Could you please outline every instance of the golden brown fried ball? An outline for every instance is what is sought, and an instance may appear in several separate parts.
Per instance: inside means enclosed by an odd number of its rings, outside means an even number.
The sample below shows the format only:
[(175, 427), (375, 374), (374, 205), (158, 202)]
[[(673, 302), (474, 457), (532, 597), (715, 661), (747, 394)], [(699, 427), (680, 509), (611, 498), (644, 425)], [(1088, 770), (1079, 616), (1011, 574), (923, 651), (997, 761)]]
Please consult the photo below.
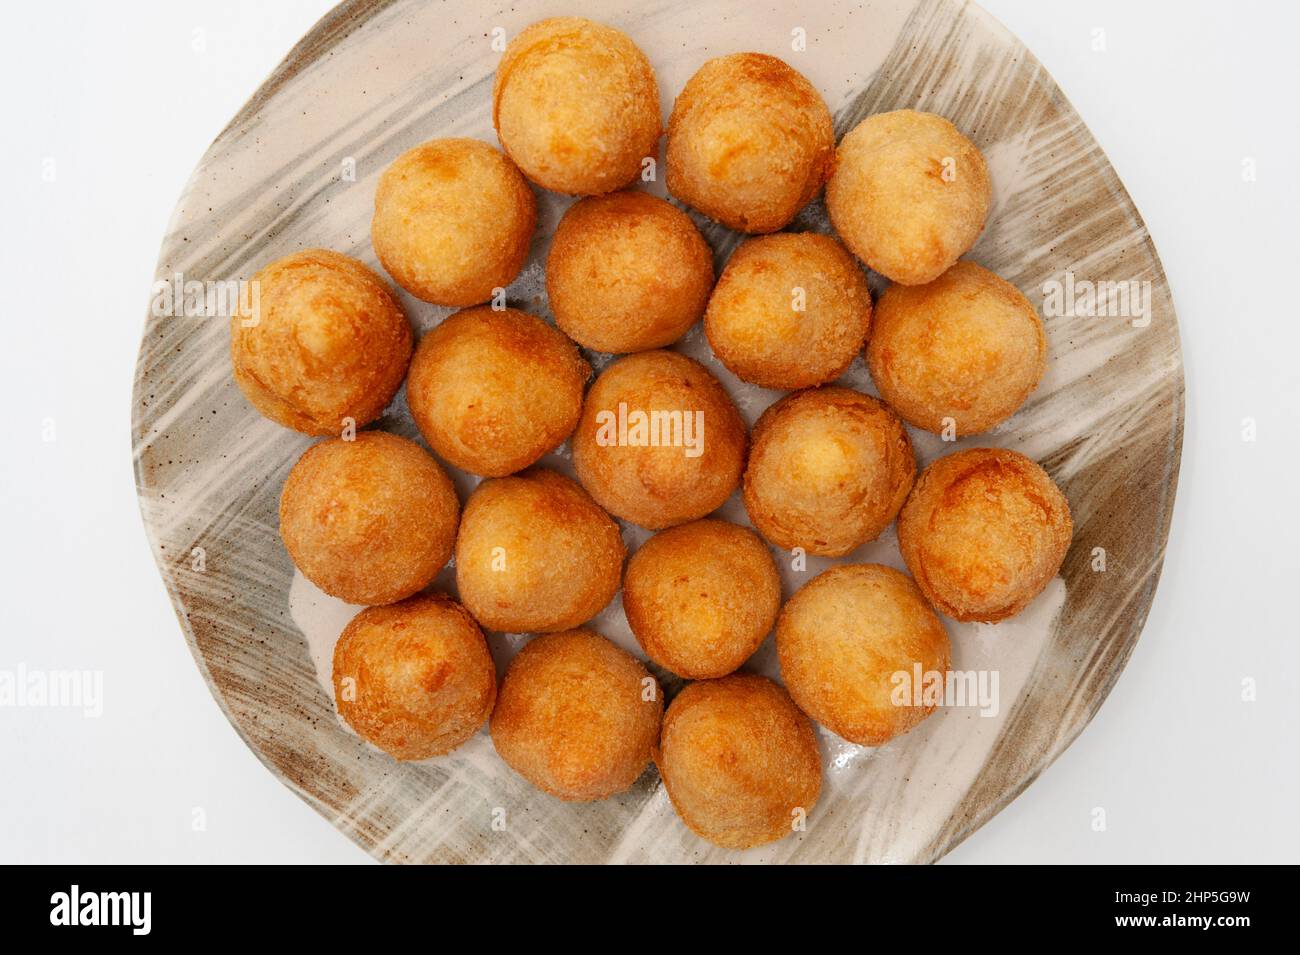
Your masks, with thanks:
[(1046, 587), (1059, 570), (1070, 544), (1073, 526), (1067, 499), (1043, 469), (1029, 458), (1011, 450), (983, 448), (950, 454), (933, 462), (923, 471), (899, 518), (898, 530), (901, 553), (924, 595), (937, 610), (959, 621), (995, 622), (1017, 614)]
[(990, 206), (991, 186), (985, 161), (978, 148), (943, 117), (910, 109), (869, 116), (845, 136), (839, 146), (835, 171), (827, 186), (826, 204), (833, 226), (850, 250), (874, 270), (902, 285), (919, 285), (935, 280), (971, 248), (982, 230)]
[(330, 250), (312, 249), (286, 256), (262, 268), (251, 281), (259, 293), (253, 314), (236, 313), (230, 320), (233, 377), (246, 398), (264, 415), (282, 425), (310, 435), (339, 435), (351, 421), (358, 428), (377, 419), (400, 386), (410, 358), (412, 338), (411, 327), (386, 283), (362, 263)]
[(642, 192), (621, 191), (607, 195), (582, 199), (570, 207), (557, 226), (546, 265), (546, 283), (550, 305), (559, 327), (581, 345), (601, 352), (626, 353), (662, 347), (679, 339), (703, 314), (714, 279), (712, 251), (687, 215), (668, 202)]
[(645, 542), (629, 561), (624, 582), (624, 608), (629, 625), (644, 651), (654, 662), (687, 679), (718, 678), (734, 671), (754, 653), (772, 627), (780, 606), (781, 584), (777, 567), (766, 545), (752, 531), (719, 519), (703, 519), (661, 531)]
[(513, 309), (497, 310), (484, 306), (455, 313), (423, 337), (412, 360), (406, 396), (414, 420), (433, 450), (452, 465), (478, 475), (501, 476), (526, 468), (565, 440), (573, 431), (581, 412), (584, 385), (592, 371), (572, 343), (556, 329), (532, 315)]
[(468, 498), (456, 546), (456, 579), (461, 601), (486, 629), (510, 632), (544, 632), (568, 629), (588, 620), (606, 606), (618, 590), (625, 552), (619, 528), (578, 484), (552, 471), (536, 468), (513, 476), (483, 481)]
[(668, 192), (729, 228), (751, 233), (769, 233), (783, 228), (821, 190), (834, 165), (834, 135), (830, 113), (821, 96), (804, 76), (776, 57), (755, 53), (739, 53), (708, 60), (685, 85), (670, 115), (666, 156)]
[(346, 626), (335, 647), (333, 658), (333, 682), (338, 712), (359, 735), (399, 760), (419, 760), (448, 753), (468, 740), (489, 719), (496, 696), (496, 670), (484, 636), (470, 615), (448, 596), (415, 596), (396, 604), (364, 609)]
[(787, 550), (800, 547), (810, 554), (839, 557), (876, 538), (896, 516), (913, 483), (916, 468), (912, 445), (902, 424), (883, 402), (847, 388), (829, 386), (790, 394), (765, 410), (754, 427), (752, 447), (744, 477), (744, 502), (753, 525), (771, 542)]
[(909, 423), (932, 432), (962, 436), (986, 431), (1014, 414), (1037, 385), (1045, 369), (1047, 345), (1042, 323), (1032, 305), (1016, 287), (972, 262), (961, 261), (931, 283), (920, 286), (891, 286), (882, 296), (867, 354), (871, 375), (883, 398)]
[[(921, 691), (926, 680), (943, 679), (949, 668), (951, 651), (946, 631), (911, 578), (895, 569), (875, 564), (839, 565), (817, 576), (794, 595), (781, 611), (776, 637), (783, 681), (794, 700), (804, 712), (849, 742), (875, 747), (919, 724), (934, 708), (934, 703), (918, 703), (911, 690)], [(896, 698), (898, 673), (907, 674), (905, 703)], [(920, 665), (922, 685), (916, 687), (916, 666)]]
[(836, 378), (845, 371), (862, 348), (870, 328), (872, 311), (870, 294), (865, 275), (840, 243), (828, 236), (807, 232), (769, 235), (747, 240), (733, 253), (709, 301), (704, 328), (715, 355), (739, 378), (764, 387), (789, 390), (823, 384)]
[(756, 674), (740, 673), (718, 679), (692, 683), (679, 693), (667, 710), (655, 761), (673, 805), (688, 829), (723, 848), (744, 849), (781, 839), (803, 823), (820, 797), (822, 768), (813, 726), (780, 686)]
[(579, 629), (538, 637), (529, 642), (512, 661), (502, 681), (490, 728), (493, 743), (502, 760), (532, 784), (558, 799), (579, 802), (599, 800), (629, 789), (648, 765), (660, 728), (663, 710), (662, 693), (656, 681), (636, 658), (593, 631)]
[(655, 156), (662, 128), (658, 87), (653, 69), (644, 54), (625, 33), (608, 26), (577, 17), (558, 17), (533, 23), (510, 42), (498, 66), (493, 91), (493, 122), (504, 150), (532, 182), (562, 194), (597, 195), (627, 186), (641, 171), (644, 158)]
[(526, 262), (536, 222), (536, 198), (516, 167), (505, 155), (485, 143), (469, 139), (440, 139), (425, 143), (402, 154), (382, 175), (376, 192), (371, 242), (383, 266), (399, 285), (419, 299), (444, 306), (463, 307), (488, 301), (495, 288), (508, 286)]
[(451, 555), (457, 531), (459, 504), (451, 480), (433, 458), (414, 442), (383, 432), (359, 432), (354, 440), (332, 439), (311, 446), (290, 471), (280, 497), (280, 531), (290, 557), (303, 574), (324, 592), (353, 604), (388, 604), (412, 595), (429, 584)]
[(648, 351), (622, 358), (603, 371), (589, 390), (579, 425), (572, 439), (574, 465), (580, 481), (600, 505), (614, 515), (652, 530), (700, 518), (719, 507), (738, 485), (744, 460), (746, 433), (740, 414), (721, 384), (700, 363), (674, 352)]

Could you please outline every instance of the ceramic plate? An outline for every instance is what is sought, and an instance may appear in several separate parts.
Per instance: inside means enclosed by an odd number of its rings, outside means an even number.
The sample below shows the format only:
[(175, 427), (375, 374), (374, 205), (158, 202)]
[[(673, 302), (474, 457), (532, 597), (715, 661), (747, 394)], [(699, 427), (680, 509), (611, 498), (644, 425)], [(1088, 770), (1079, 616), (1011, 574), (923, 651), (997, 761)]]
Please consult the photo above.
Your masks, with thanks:
[[(1176, 319), (1164, 273), (1142, 220), (1096, 141), (1033, 55), (980, 8), (951, 0), (826, 3), (662, 0), (588, 5), (584, 13), (623, 29), (644, 49), (658, 72), (665, 119), (677, 91), (705, 59), (732, 51), (779, 55), (811, 79), (829, 103), (841, 135), (868, 114), (907, 107), (945, 114), (986, 152), (995, 191), (989, 224), (969, 257), (1015, 283), (1043, 312), (1050, 348), (1047, 376), (1023, 410), (994, 432), (956, 444), (1010, 446), (1041, 462), (1063, 488), (1074, 512), (1075, 540), (1059, 577), (1021, 616), (998, 626), (948, 624), (958, 669), (997, 671), (997, 712), (950, 707), (883, 748), (854, 747), (821, 730), (827, 781), (806, 830), (764, 848), (734, 854), (703, 842), (681, 826), (652, 767), (627, 794), (592, 805), (563, 804), (531, 788), (496, 759), (485, 730), (452, 756), (399, 765), (341, 727), (323, 683), (333, 640), (353, 609), (325, 597), (296, 575), (277, 534), (277, 499), (286, 472), (311, 441), (255, 414), (231, 381), (227, 322), (181, 309), (147, 318), (135, 383), (133, 430), (139, 497), (156, 558), (198, 666), (233, 725), (274, 774), (376, 858), (406, 862), (934, 861), (1004, 807), (1070, 744), (1101, 705), (1134, 647), (1157, 584), (1173, 505), (1182, 437), (1183, 385)], [(358, 0), (339, 5), (298, 44), (207, 151), (182, 197), (162, 246), (157, 276), (162, 283), (248, 280), (263, 263), (304, 247), (331, 247), (379, 268), (368, 237), (376, 179), (399, 153), (429, 138), (468, 135), (496, 144), (489, 112), (497, 39), (570, 8), (552, 0), (520, 0), (509, 7)], [(508, 291), (509, 304), (548, 316), (542, 272), (551, 232), (570, 199), (541, 193), (538, 230), (528, 266)], [(712, 360), (698, 324), (678, 348), (711, 364), (751, 422), (777, 394), (741, 384)], [(892, 530), (852, 556), (901, 566)], [(592, 625), (634, 649), (617, 600)], [(418, 439), (401, 393), (377, 425)], [(722, 266), (738, 236), (696, 217)], [(780, 553), (787, 595), (828, 564), (814, 559), (799, 571)], [(449, 312), (402, 296), (419, 333)], [(913, 431), (922, 463), (955, 447)], [(793, 229), (829, 229), (819, 201), (802, 212)], [(489, 634), (500, 666), (526, 637)], [(776, 674), (770, 638), (748, 667)], [(872, 391), (860, 358), (842, 381)], [(735, 496), (722, 515), (746, 521)], [(567, 470), (567, 447), (547, 460)], [(456, 474), (462, 497), (475, 480)], [(625, 527), (630, 547), (645, 533)]]

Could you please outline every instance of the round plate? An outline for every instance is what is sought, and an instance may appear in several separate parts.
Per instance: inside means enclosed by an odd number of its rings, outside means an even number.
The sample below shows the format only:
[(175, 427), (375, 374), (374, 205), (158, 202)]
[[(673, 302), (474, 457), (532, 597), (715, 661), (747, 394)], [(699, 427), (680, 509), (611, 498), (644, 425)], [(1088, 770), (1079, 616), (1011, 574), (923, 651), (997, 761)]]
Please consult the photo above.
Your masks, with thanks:
[[(495, 758), (485, 731), (458, 753), (421, 764), (400, 764), (368, 748), (339, 724), (316, 669), (345, 613), (296, 578), (277, 531), (277, 495), (288, 469), (311, 441), (259, 417), (231, 381), (226, 319), (149, 314), (140, 352), (133, 407), (134, 452), (141, 505), (156, 557), (198, 665), (233, 725), (274, 774), (369, 853), (393, 861), (934, 861), (1006, 805), (1070, 744), (1103, 702), (1135, 644), (1157, 585), (1172, 509), (1182, 439), (1183, 385), (1176, 319), (1163, 270), (1138, 212), (1087, 128), (1034, 57), (985, 12), (955, 0), (811, 4), (668, 0), (654, 5), (607, 3), (588, 15), (628, 31), (657, 67), (665, 118), (685, 80), (709, 57), (748, 49), (784, 57), (822, 90), (842, 135), (865, 115), (908, 106), (949, 116), (988, 156), (995, 194), (988, 226), (969, 257), (1015, 283), (1042, 310), (1049, 339), (1049, 372), (1024, 409), (996, 432), (956, 444), (1012, 446), (1042, 463), (1064, 489), (1073, 510), (1076, 537), (1059, 578), (1018, 618), (997, 626), (950, 626), (956, 668), (997, 673), (997, 707), (942, 709), (912, 732), (877, 750), (851, 746), (822, 731), (827, 781), (806, 830), (762, 849), (733, 854), (696, 839), (676, 819), (652, 767), (629, 793), (597, 804), (566, 805), (530, 788)], [(379, 268), (368, 238), (375, 183), (401, 151), (430, 138), (469, 135), (495, 144), (489, 101), (500, 42), (534, 20), (564, 12), (550, 0), (524, 0), (493, 16), (467, 16), (441, 4), (360, 0), (339, 5), (300, 42), (207, 151), (180, 201), (161, 251), (156, 277), (163, 282), (248, 280), (263, 263), (307, 246), (333, 247)], [(550, 234), (568, 199), (543, 193), (531, 262), (508, 291), (510, 304), (547, 315), (542, 270)], [(750, 422), (775, 396), (720, 373)], [(402, 295), (417, 332), (427, 330), (448, 312)], [(401, 394), (378, 425), (417, 438)], [(696, 216), (722, 264), (737, 236)], [(900, 565), (892, 532), (854, 556)], [(626, 643), (626, 626), (617, 600), (593, 625)], [(824, 565), (811, 560), (807, 569), (785, 567), (786, 596)], [(803, 212), (793, 228), (827, 228), (820, 201)], [(913, 431), (922, 461), (954, 448)], [(708, 358), (698, 326), (678, 348)], [(520, 643), (519, 636), (489, 635), (501, 659)], [(770, 639), (750, 666), (774, 673)], [(843, 380), (871, 389), (860, 358)], [(744, 521), (735, 498), (722, 513)], [(550, 462), (566, 468), (563, 448)], [(473, 482), (457, 474), (462, 495)]]

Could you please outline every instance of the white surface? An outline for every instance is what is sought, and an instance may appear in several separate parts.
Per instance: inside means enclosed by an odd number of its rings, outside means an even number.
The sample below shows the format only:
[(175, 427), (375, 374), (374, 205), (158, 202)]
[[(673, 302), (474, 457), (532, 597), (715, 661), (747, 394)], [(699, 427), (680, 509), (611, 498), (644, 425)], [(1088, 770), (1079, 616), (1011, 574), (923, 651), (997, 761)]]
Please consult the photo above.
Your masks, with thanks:
[[(265, 771), (220, 714), (192, 662), (149, 554), (135, 503), (129, 451), (130, 383), (157, 250), (175, 199), (207, 144), (329, 2), (155, 2), (124, 12), (96, 3), (16, 5), (0, 38), (0, 93), (5, 119), (0, 185), (6, 222), (0, 253), (6, 292), (0, 380), (6, 414), (0, 483), (4, 517), (0, 539), (0, 668), (103, 670), (103, 716), (88, 719), (75, 710), (0, 707), (0, 862), (363, 862), (367, 858)], [(1293, 110), (1300, 74), (1291, 46), (1300, 11), (1282, 3), (989, 0), (984, 5), (1036, 52), (1095, 133), (1147, 220), (1171, 282), (1182, 328), (1188, 395), (1182, 477), (1164, 574), (1145, 633), (1113, 694), (1076, 744), (1017, 801), (948, 857), (950, 862), (1300, 862), (1299, 697), (1287, 680), (1300, 669), (1300, 647), (1287, 606), (1300, 576), (1291, 472), (1300, 462), (1291, 430), (1300, 411), (1300, 331), (1288, 281), (1296, 270), (1300, 137)], [(1258, 701), (1242, 702), (1242, 679), (1256, 680)], [(1257, 421), (1257, 441), (1242, 441), (1243, 418)], [(1256, 165), (1257, 181), (1242, 181), (1247, 157)], [(55, 181), (41, 179), (47, 158), (55, 160)], [(1105, 810), (1106, 831), (1094, 831), (1097, 807)]]

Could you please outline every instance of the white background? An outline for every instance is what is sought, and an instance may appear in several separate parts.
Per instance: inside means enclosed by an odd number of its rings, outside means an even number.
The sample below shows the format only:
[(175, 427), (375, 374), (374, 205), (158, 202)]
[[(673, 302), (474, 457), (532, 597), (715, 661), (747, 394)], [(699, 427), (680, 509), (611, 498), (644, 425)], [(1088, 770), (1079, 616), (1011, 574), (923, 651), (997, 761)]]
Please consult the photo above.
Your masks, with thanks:
[[(0, 668), (87, 669), (105, 672), (104, 716), (96, 721), (73, 711), (0, 708), (0, 862), (364, 862), (366, 857), (263, 769), (220, 714), (191, 659), (149, 553), (135, 501), (129, 449), (130, 386), (158, 248), (173, 205), (204, 148), (292, 45), (329, 6), (328, 0), (12, 4), (0, 37), (2, 252), (0, 375), (5, 440), (0, 445)], [(1300, 862), (1300, 745), (1300, 640), (1291, 610), (1300, 581), (1294, 430), (1300, 406), (1300, 313), (1291, 287), (1299, 269), (1297, 5), (1286, 1), (987, 0), (986, 6), (1042, 60), (1095, 133), (1143, 214), (1163, 259), (1180, 315), (1187, 387), (1187, 425), (1180, 487), (1163, 577), (1144, 635), (1112, 695), (1081, 739), (1018, 800), (948, 857), (949, 862)], [(1243, 678), (1256, 680), (1258, 701), (1241, 700)], [(1242, 441), (1243, 418), (1257, 421), (1257, 441)], [(1106, 810), (1106, 831), (1091, 827), (1096, 806)], [(1254, 159), (1257, 181), (1242, 181), (1245, 158)], [(206, 815), (206, 832), (191, 828), (196, 807)], [(48, 158), (55, 161), (56, 181), (41, 180)], [(1105, 30), (1105, 51), (1094, 50), (1095, 30)], [(205, 51), (192, 48), (195, 30), (203, 30)]]

